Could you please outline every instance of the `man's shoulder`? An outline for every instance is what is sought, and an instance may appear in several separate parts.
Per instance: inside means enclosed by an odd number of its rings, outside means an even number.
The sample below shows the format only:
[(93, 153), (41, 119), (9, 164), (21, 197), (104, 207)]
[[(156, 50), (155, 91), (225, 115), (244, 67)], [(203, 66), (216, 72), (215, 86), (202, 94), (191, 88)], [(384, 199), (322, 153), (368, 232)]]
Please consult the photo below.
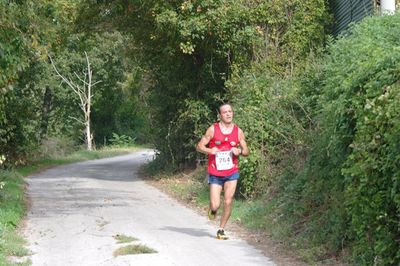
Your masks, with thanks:
[(235, 123), (235, 125), (237, 128), (239, 134), (244, 134), (243, 130), (237, 125)]
[(241, 128), (235, 123), (234, 122), (234, 127), (236, 127), (240, 132), (241, 130)]
[(209, 128), (210, 129), (214, 131), (214, 130), (217, 126), (218, 128), (219, 122), (215, 122), (212, 124), (211, 125)]
[(214, 131), (214, 128), (215, 124), (212, 124), (209, 128), (208, 126), (207, 133), (212, 133), (213, 135)]

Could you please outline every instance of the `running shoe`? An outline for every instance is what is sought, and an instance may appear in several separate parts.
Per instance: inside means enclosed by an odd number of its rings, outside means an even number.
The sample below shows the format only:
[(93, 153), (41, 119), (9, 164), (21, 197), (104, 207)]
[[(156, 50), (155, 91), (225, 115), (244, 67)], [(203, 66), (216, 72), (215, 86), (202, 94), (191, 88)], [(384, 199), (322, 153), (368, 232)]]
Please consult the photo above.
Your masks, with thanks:
[(221, 229), (217, 231), (217, 239), (222, 240), (227, 240), (229, 237), (225, 234), (224, 230)]
[(209, 220), (215, 220), (216, 218), (217, 211), (213, 211), (210, 209), (209, 208), (208, 215)]

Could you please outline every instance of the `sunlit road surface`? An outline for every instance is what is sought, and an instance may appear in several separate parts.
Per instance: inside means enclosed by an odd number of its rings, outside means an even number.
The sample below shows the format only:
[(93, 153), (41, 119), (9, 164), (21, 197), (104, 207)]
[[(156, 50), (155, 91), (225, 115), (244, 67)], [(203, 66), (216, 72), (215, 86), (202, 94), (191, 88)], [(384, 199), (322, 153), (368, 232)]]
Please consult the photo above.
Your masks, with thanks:
[[(153, 158), (153, 151), (145, 150), (128, 155), (61, 166), (40, 173), (27, 178), (27, 191), (30, 202), (24, 234), (29, 243), (28, 247), (32, 253), (30, 257), (33, 266), (52, 266), (63, 265), (67, 266), (106, 265), (159, 266), (177, 265), (181, 266), (200, 265), (241, 265), (275, 265), (269, 258), (262, 255), (260, 251), (234, 236), (225, 241), (215, 239), (216, 228), (206, 218), (187, 208), (138, 178), (137, 172), (140, 166)], [(156, 251), (157, 253), (114, 256), (114, 252), (122, 246), (142, 244)], [(134, 236), (137, 240), (130, 243), (118, 244), (115, 235)]]

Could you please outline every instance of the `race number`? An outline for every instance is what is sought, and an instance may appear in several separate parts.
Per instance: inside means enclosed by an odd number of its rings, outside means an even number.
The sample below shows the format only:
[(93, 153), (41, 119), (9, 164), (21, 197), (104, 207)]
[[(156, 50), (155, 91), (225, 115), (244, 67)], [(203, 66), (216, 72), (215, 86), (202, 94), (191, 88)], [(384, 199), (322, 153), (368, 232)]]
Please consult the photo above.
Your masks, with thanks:
[(216, 162), (216, 166), (217, 170), (227, 170), (232, 169), (234, 165), (233, 164), (232, 152), (230, 151), (220, 151), (215, 154)]

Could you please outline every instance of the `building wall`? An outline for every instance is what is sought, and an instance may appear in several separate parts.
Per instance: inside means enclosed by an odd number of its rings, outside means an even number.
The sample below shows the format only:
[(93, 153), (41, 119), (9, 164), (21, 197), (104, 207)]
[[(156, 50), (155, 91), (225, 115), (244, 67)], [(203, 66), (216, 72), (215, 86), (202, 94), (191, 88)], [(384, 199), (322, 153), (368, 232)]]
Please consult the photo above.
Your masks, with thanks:
[[(342, 31), (347, 29), (350, 23), (361, 21), (364, 17), (379, 13), (381, 0), (330, 0), (331, 9), (334, 16), (334, 22), (333, 33), (335, 37)], [(400, 6), (400, 0), (395, 0), (396, 6), (396, 10), (399, 10)]]
[(376, 5), (377, 4), (375, 0), (331, 0), (331, 9), (334, 16), (334, 21), (333, 34), (336, 36), (344, 30), (348, 28), (349, 24), (353, 22), (357, 22), (361, 20), (367, 16), (373, 15)]

